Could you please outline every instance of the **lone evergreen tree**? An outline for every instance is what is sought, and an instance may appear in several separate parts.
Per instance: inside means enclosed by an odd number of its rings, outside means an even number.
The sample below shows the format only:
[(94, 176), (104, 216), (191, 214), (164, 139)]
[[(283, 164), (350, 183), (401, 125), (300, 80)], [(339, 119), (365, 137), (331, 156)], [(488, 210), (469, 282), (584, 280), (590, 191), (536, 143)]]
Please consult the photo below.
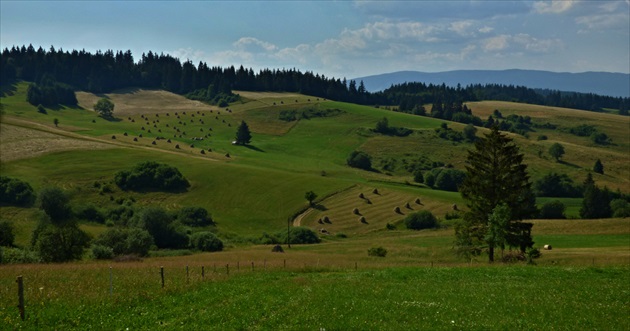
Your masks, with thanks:
[(600, 159), (597, 159), (594, 165), (593, 170), (596, 173), (600, 174), (604, 174), (604, 168), (602, 163)]
[(313, 201), (317, 198), (317, 194), (312, 191), (309, 191), (305, 193), (305, 198), (309, 203), (310, 206), (313, 206)]
[[(490, 133), (475, 142), (475, 150), (469, 150), (466, 165), (467, 175), (460, 188), (461, 195), (467, 202), (468, 210), (464, 215), (463, 222), (456, 226), (456, 245), (460, 253), (478, 255), (487, 247), (490, 262), (494, 261), (494, 251), (497, 244), (520, 248), (523, 254), (528, 247), (533, 247), (531, 232), (533, 224), (524, 222), (521, 220), (538, 215), (526, 165), (523, 162), (523, 155), (511, 139), (500, 133), (497, 126), (493, 126)], [(509, 212), (509, 219), (505, 222), (490, 222), (491, 216), (499, 205), (505, 205)], [(506, 241), (496, 241), (497, 237), (489, 232), (502, 233)]]
[(246, 122), (242, 121), (237, 130), (236, 135), (236, 144), (243, 145), (249, 144), (251, 140), (251, 134), (248, 126)]

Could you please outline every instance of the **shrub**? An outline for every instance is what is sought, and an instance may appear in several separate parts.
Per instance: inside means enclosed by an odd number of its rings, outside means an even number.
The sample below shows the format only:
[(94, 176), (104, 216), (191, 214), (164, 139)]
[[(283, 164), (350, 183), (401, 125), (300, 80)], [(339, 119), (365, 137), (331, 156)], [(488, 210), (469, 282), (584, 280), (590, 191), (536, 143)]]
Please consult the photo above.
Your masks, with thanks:
[(222, 241), (218, 238), (211, 232), (197, 232), (192, 235), (190, 239), (191, 247), (198, 250), (212, 252), (218, 251), (222, 251), (224, 246)]
[(7, 221), (0, 221), (0, 246), (5, 246), (10, 247), (14, 245), (14, 240), (15, 238), (13, 225)]
[(566, 209), (565, 205), (559, 200), (555, 200), (546, 203), (541, 207), (540, 214), (539, 218), (546, 219), (562, 219), (566, 218), (564, 213)]
[(78, 219), (88, 221), (104, 224), (105, 220), (105, 216), (104, 212), (92, 204), (86, 204), (84, 205), (80, 205), (74, 208), (74, 214)]
[(537, 138), (538, 141), (541, 141), (548, 140), (548, 137), (545, 135), (539, 135)]
[(157, 207), (147, 207), (141, 211), (134, 217), (135, 224), (139, 227), (149, 232), (155, 241), (155, 245), (159, 248), (169, 248), (173, 249), (184, 248), (188, 246), (188, 237), (181, 227), (179, 223), (173, 221), (173, 219), (164, 209)]
[(350, 155), (347, 160), (347, 164), (351, 167), (357, 168), (365, 170), (370, 170), (372, 169), (371, 158), (367, 153), (358, 151), (353, 151)]
[[(315, 232), (308, 228), (304, 227), (291, 227), (290, 230), (290, 244), (310, 244), (319, 243), (320, 239)], [(282, 243), (286, 243), (287, 235), (286, 231), (280, 231), (276, 236)]]
[(387, 253), (387, 251), (385, 248), (381, 247), (375, 247), (368, 249), (368, 256), (385, 257)]
[(30, 250), (18, 248), (4, 247), (0, 247), (0, 264), (24, 264), (37, 263), (41, 262), (41, 259), (37, 253), (37, 252)]
[(177, 216), (177, 220), (186, 225), (191, 226), (203, 226), (214, 225), (214, 223), (211, 216), (205, 208), (199, 207), (184, 207), (178, 212)]
[(92, 245), (91, 250), (92, 256), (93, 258), (98, 260), (107, 259), (111, 259), (114, 257), (113, 248), (102, 245)]
[(151, 161), (147, 161), (138, 164), (129, 171), (121, 171), (116, 173), (114, 180), (117, 186), (125, 190), (164, 190), (169, 191), (182, 190), (189, 186), (188, 182), (177, 168), (161, 163)]
[(88, 234), (79, 229), (78, 226), (56, 226), (49, 223), (41, 225), (37, 228), (33, 236), (34, 242), (34, 248), (39, 254), (43, 262), (63, 262), (81, 259), (84, 250), (88, 245), (90, 239)]
[(419, 183), (424, 183), (424, 177), (422, 173), (422, 171), (418, 170), (417, 169), (414, 173), (414, 182)]
[(417, 230), (433, 228), (437, 228), (439, 225), (437, 218), (430, 212), (425, 210), (426, 211), (422, 211), (415, 213), (409, 214), (403, 221), (405, 225), (408, 229)]
[(146, 256), (154, 243), (153, 238), (147, 231), (137, 228), (126, 229), (116, 228), (111, 228), (101, 234), (98, 238), (94, 240), (93, 246), (103, 246), (112, 249), (113, 256), (117, 256), (135, 254), (141, 256)]
[(592, 141), (597, 144), (603, 145), (610, 144), (612, 141), (605, 133), (601, 132), (594, 132), (590, 137), (591, 141)]
[(611, 208), (613, 213), (613, 217), (630, 217), (630, 203), (627, 201), (623, 199), (614, 199), (610, 202), (610, 206)]
[(0, 204), (3, 204), (19, 206), (30, 206), (35, 200), (35, 195), (31, 186), (26, 182), (18, 179), (5, 176), (0, 176)]

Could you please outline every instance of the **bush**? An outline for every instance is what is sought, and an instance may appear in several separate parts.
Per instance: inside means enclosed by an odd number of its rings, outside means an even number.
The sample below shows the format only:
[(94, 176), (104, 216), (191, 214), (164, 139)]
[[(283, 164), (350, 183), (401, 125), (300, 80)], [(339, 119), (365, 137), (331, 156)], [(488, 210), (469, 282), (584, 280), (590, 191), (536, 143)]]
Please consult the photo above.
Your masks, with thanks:
[(78, 219), (92, 222), (101, 223), (101, 224), (105, 223), (105, 216), (104, 212), (92, 204), (84, 204), (86, 205), (81, 205), (74, 208), (74, 214)]
[(368, 256), (385, 257), (387, 253), (387, 251), (385, 248), (381, 247), (375, 247), (368, 249)]
[(13, 225), (7, 221), (0, 221), (0, 246), (3, 246), (10, 247), (14, 245), (14, 238), (15, 240)]
[[(290, 230), (290, 244), (310, 244), (319, 243), (320, 239), (315, 232), (308, 228), (304, 227), (291, 227)], [(286, 231), (280, 231), (276, 236), (280, 241), (282, 243), (286, 243), (287, 235)]]
[(37, 253), (37, 252), (30, 250), (18, 248), (4, 247), (0, 247), (0, 264), (26, 264), (37, 263), (41, 262), (41, 259)]
[(102, 246), (110, 248), (112, 251), (113, 256), (117, 256), (135, 254), (141, 256), (146, 256), (154, 242), (153, 237), (145, 230), (134, 228), (128, 229), (112, 228), (104, 232), (94, 241), (93, 246)]
[(189, 243), (188, 236), (183, 230), (178, 222), (174, 222), (172, 217), (163, 209), (158, 207), (147, 207), (138, 213), (135, 217), (134, 223), (139, 227), (149, 232), (153, 238), (156, 246), (159, 248), (168, 248), (175, 249), (188, 247)]
[(595, 132), (597, 133), (593, 133), (590, 137), (591, 141), (592, 141), (597, 144), (603, 145), (610, 144), (612, 141), (605, 133), (601, 132)]
[(365, 170), (370, 170), (372, 169), (371, 158), (367, 153), (358, 151), (353, 151), (350, 155), (347, 160), (347, 164), (351, 167), (357, 168)]
[(191, 247), (198, 250), (212, 252), (218, 251), (222, 251), (224, 246), (222, 241), (218, 238), (211, 232), (197, 232), (192, 235), (190, 239), (191, 243)]
[(33, 237), (34, 241), (34, 248), (39, 254), (43, 262), (64, 262), (72, 260), (78, 260), (82, 257), (84, 248), (88, 247), (89, 239), (88, 234), (79, 229), (78, 226), (56, 226), (51, 224), (39, 225)]
[(539, 218), (546, 219), (565, 219), (566, 217), (564, 213), (566, 209), (565, 205), (559, 200), (555, 200), (546, 203), (541, 207), (540, 214)]
[(172, 191), (183, 190), (189, 186), (188, 182), (177, 168), (161, 163), (151, 161), (147, 161), (138, 164), (129, 171), (121, 171), (116, 173), (114, 180), (117, 186), (124, 190), (159, 190)]
[(581, 190), (578, 186), (574, 185), (573, 181), (567, 174), (558, 174), (554, 172), (550, 172), (538, 180), (535, 181), (533, 185), (533, 190), (536, 196), (543, 197), (579, 197), (582, 195)]
[(177, 220), (186, 225), (191, 226), (203, 226), (214, 225), (214, 223), (211, 216), (205, 208), (199, 207), (184, 207), (178, 212), (177, 216)]
[(435, 228), (439, 226), (437, 219), (431, 212), (427, 211), (420, 211), (420, 212), (409, 214), (403, 221), (405, 225), (408, 229), (417, 230)]
[(613, 213), (613, 217), (617, 217), (615, 218), (621, 217), (625, 218), (626, 217), (630, 217), (630, 203), (627, 201), (623, 199), (614, 199), (610, 202), (610, 206), (611, 208)]
[(92, 256), (93, 258), (98, 260), (107, 259), (111, 259), (114, 257), (113, 248), (102, 245), (92, 245), (91, 250)]
[(30, 206), (35, 200), (35, 195), (31, 186), (26, 182), (18, 179), (5, 176), (0, 176), (0, 204), (19, 206)]
[(414, 182), (419, 183), (424, 183), (424, 177), (422, 173), (422, 171), (418, 170), (417, 169), (414, 173)]

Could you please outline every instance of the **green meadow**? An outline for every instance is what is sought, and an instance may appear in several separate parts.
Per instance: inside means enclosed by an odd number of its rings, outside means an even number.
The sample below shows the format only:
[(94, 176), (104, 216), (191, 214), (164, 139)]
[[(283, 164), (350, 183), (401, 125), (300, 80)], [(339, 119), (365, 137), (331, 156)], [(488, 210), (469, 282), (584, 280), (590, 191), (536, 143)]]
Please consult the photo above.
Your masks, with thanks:
[[(44, 115), (25, 101), (26, 82), (3, 90), (0, 126), (0, 170), (3, 176), (17, 177), (30, 183), (36, 191), (47, 186), (59, 186), (69, 193), (73, 205), (90, 203), (105, 208), (118, 206), (116, 201), (132, 199), (137, 206), (158, 205), (172, 211), (187, 206), (203, 206), (213, 215), (218, 236), (226, 243), (223, 253), (162, 252), (164, 256), (129, 262), (95, 261), (87, 257), (75, 263), (40, 265), (9, 265), (0, 267), (0, 324), (10, 329), (237, 329), (241, 330), (454, 329), (532, 329), (627, 330), (630, 326), (630, 219), (578, 220), (581, 199), (561, 198), (566, 207), (567, 220), (534, 220), (534, 246), (552, 245), (533, 266), (522, 263), (488, 265), (484, 256), (465, 260), (453, 254), (454, 222), (446, 217), (466, 207), (459, 193), (440, 191), (415, 182), (403, 165), (420, 157), (462, 169), (470, 143), (458, 143), (438, 138), (433, 131), (445, 121), (291, 93), (238, 92), (243, 100), (220, 109), (159, 90), (128, 89), (105, 95), (115, 103), (114, 120), (104, 120), (91, 110), (99, 96), (78, 92), (79, 107), (50, 109)], [(533, 181), (552, 171), (567, 174), (576, 184), (581, 183), (599, 158), (605, 166), (605, 175), (593, 174), (597, 185), (627, 193), (630, 186), (628, 151), (630, 147), (629, 118), (611, 114), (485, 100), (468, 104), (474, 114), (484, 119), (497, 108), (504, 114), (530, 116), (535, 123), (554, 123), (559, 129), (537, 129), (526, 137), (510, 134), (523, 153)], [(148, 159), (176, 166), (192, 185), (183, 193), (122, 191), (113, 182), (114, 174)], [(326, 231), (320, 244), (283, 246), (286, 253), (271, 253), (271, 246), (251, 244), (250, 239), (287, 230), (288, 223)], [(37, 209), (1, 206), (0, 217), (14, 224), (17, 246), (28, 247), (37, 219)], [(407, 214), (428, 209), (443, 221), (440, 229), (417, 231), (405, 230), (402, 220)], [(587, 122), (612, 137), (613, 144), (598, 146), (585, 137), (573, 136), (565, 130)], [(370, 131), (385, 116), (391, 126), (410, 128), (414, 132), (406, 137), (383, 136)], [(356, 149), (373, 157), (374, 172), (347, 167), (347, 156)], [(250, 146), (231, 145), (239, 122), (247, 121), (253, 136)], [(27, 320), (18, 319), (16, 276), (24, 275)], [(315, 110), (327, 115), (290, 121), (279, 119), (283, 111)], [(564, 144), (566, 153), (559, 163), (546, 152), (555, 141)], [(82, 223), (80, 227), (94, 237), (108, 229), (104, 224)], [(303, 193), (313, 190), (319, 196), (314, 207), (309, 209)], [(385, 247), (386, 257), (367, 256), (368, 248)], [(448, 126), (460, 132), (465, 125), (448, 122)], [(162, 289), (159, 269), (165, 267), (165, 285)], [(387, 171), (380, 165), (392, 161), (397, 166)], [(538, 198), (539, 205), (557, 198)], [(317, 223), (324, 217), (330, 218), (330, 224)], [(355, 207), (367, 222), (360, 222)]]

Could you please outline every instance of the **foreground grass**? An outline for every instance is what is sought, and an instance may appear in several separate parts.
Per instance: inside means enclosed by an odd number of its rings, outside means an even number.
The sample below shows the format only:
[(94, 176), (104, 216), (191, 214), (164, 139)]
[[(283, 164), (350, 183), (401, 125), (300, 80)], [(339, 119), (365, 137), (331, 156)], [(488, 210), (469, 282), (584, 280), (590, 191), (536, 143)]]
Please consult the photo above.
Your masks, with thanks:
[[(504, 330), (521, 329), (578, 329), (627, 330), (630, 325), (630, 317), (627, 313), (630, 302), (630, 271), (627, 267), (547, 267), (525, 266), (444, 267), (436, 268), (403, 267), (378, 270), (359, 270), (311, 269), (263, 271), (215, 274), (186, 283), (180, 269), (178, 283), (168, 282), (165, 289), (160, 288), (156, 268), (115, 268), (114, 294), (109, 295), (107, 288), (107, 266), (97, 268), (57, 271), (66, 277), (65, 289), (43, 288), (27, 291), (27, 321), (20, 321), (13, 300), (2, 300), (0, 319), (8, 329), (37, 329), (53, 327), (57, 329), (180, 329), (282, 329), (299, 330), (376, 329), (383, 330), (428, 329)], [(79, 291), (71, 295), (55, 293), (55, 291), (69, 291), (74, 287)], [(92, 283), (85, 282), (83, 277), (91, 277)]]

